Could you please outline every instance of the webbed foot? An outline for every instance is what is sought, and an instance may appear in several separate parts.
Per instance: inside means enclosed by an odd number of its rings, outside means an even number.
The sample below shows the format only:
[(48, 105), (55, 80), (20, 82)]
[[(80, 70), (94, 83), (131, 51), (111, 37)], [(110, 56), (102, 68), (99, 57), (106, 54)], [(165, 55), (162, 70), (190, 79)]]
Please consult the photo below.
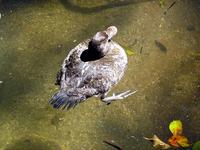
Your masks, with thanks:
[(116, 95), (114, 92), (113, 95), (109, 97), (102, 98), (101, 100), (107, 104), (109, 104), (113, 101), (120, 100), (125, 98), (137, 92), (137, 90), (132, 92), (130, 91), (132, 90), (127, 90), (129, 91), (126, 91)]

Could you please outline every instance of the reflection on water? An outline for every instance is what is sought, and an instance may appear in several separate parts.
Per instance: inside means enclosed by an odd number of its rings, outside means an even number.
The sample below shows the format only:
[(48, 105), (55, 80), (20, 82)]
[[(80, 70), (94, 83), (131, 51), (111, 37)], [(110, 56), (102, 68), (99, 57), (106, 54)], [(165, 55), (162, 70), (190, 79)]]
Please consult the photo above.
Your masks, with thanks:
[[(101, 142), (105, 140), (113, 140), (125, 149), (146, 150), (154, 149), (149, 143), (144, 141), (142, 137), (157, 134), (163, 139), (168, 139), (168, 123), (174, 119), (181, 119), (185, 128), (184, 132), (192, 142), (200, 139), (200, 116), (199, 108), (200, 84), (199, 70), (200, 64), (200, 55), (199, 2), (187, 0), (178, 1), (165, 15), (163, 13), (173, 1), (166, 1), (164, 8), (160, 8), (158, 1), (144, 0), (102, 0), (91, 1), (87, 0), (53, 0), (43, 1), (35, 0), (1, 0), (0, 7), (1, 18), (0, 23), (0, 81), (4, 81), (0, 85), (0, 128), (1, 132), (0, 143), (0, 149), (25, 149), (30, 146), (39, 149), (90, 149), (105, 150), (111, 148)], [(129, 64), (124, 79), (110, 92), (120, 92), (129, 89), (139, 92), (123, 101), (119, 101), (107, 106), (103, 104), (97, 99), (93, 98), (79, 105), (76, 109), (66, 112), (52, 109), (48, 103), (49, 98), (58, 89), (54, 84), (57, 71), (69, 50), (85, 39), (91, 36), (98, 31), (110, 25), (118, 26), (119, 33), (114, 39), (123, 46), (135, 50), (135, 55), (129, 57)]]

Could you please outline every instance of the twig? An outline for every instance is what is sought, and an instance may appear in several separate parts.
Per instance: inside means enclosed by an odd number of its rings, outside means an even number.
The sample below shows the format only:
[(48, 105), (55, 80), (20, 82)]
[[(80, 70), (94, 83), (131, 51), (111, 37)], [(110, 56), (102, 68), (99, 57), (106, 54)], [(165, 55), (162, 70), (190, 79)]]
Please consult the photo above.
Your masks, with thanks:
[(176, 4), (176, 1), (174, 1), (167, 9), (164, 13), (166, 16), (166, 14), (169, 10), (170, 9)]
[(110, 142), (106, 140), (103, 141), (103, 142), (117, 149), (118, 150), (122, 150), (122, 148), (118, 145), (117, 145), (112, 142)]
[(143, 45), (140, 50), (140, 54), (141, 54), (143, 50)]

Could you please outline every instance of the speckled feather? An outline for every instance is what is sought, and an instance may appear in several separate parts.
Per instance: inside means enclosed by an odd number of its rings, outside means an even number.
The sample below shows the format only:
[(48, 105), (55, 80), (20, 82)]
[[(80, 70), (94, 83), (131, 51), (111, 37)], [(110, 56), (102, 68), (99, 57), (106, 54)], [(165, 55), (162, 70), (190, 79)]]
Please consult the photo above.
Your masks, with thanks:
[(84, 62), (80, 59), (82, 52), (88, 49), (88, 44), (90, 40), (89, 39), (77, 45), (74, 49), (72, 49), (69, 53), (62, 65), (61, 70), (59, 74), (58, 84), (60, 85), (61, 91), (55, 94), (50, 101), (54, 108), (60, 108), (60, 107), (69, 109), (69, 108), (74, 107), (79, 103), (95, 95), (103, 96), (105, 94), (121, 79), (123, 75), (127, 65), (127, 56), (123, 48), (114, 41), (109, 41), (109, 50), (107, 54), (103, 57), (97, 60)]

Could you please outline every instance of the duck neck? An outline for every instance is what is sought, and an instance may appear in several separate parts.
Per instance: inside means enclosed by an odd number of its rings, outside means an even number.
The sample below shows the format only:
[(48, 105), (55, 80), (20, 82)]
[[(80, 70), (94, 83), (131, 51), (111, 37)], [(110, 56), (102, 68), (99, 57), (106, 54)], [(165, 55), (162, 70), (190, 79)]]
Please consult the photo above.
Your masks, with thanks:
[(97, 45), (91, 41), (90, 40), (88, 48), (89, 52), (93, 53), (95, 55), (101, 58), (102, 57), (106, 55), (108, 51), (107, 44), (108, 43)]

